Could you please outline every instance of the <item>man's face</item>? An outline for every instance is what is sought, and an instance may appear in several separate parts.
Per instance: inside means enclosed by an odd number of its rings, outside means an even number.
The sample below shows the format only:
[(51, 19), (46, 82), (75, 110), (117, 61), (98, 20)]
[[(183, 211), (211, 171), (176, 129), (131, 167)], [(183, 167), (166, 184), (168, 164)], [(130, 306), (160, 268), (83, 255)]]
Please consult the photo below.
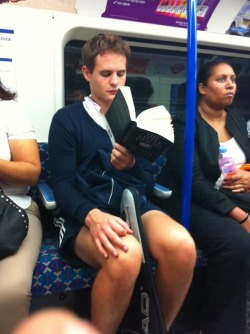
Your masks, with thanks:
[(93, 72), (91, 74), (88, 70), (86, 66), (83, 66), (82, 71), (85, 78), (90, 84), (91, 96), (92, 99), (101, 106), (101, 113), (105, 114), (113, 99), (116, 94), (119, 87), (124, 86), (126, 79), (126, 56), (114, 53), (104, 53), (106, 54), (96, 56), (96, 64)]

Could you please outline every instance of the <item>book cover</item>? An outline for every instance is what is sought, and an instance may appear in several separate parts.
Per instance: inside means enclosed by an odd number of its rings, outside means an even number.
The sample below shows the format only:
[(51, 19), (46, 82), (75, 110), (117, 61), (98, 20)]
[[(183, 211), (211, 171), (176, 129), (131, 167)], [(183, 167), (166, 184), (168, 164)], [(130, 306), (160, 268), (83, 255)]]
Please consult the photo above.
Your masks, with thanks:
[(124, 146), (133, 153), (146, 159), (152, 162), (168, 148), (174, 141), (174, 134), (171, 122), (171, 116), (164, 106), (157, 106), (146, 110), (140, 113), (137, 118), (130, 88), (125, 86), (124, 87), (120, 87), (109, 108), (105, 116), (116, 142)]

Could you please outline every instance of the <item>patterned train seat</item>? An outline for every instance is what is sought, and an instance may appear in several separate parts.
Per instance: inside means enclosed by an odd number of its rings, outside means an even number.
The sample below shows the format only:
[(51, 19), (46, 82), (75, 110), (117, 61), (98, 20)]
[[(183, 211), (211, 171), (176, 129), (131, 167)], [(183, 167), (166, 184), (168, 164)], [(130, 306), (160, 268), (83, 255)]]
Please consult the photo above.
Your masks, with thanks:
[[(44, 234), (40, 254), (35, 268), (33, 273), (32, 286), (32, 299), (33, 299), (39, 296), (43, 296), (72, 291), (91, 287), (93, 283), (96, 273), (94, 269), (87, 265), (72, 267), (59, 251), (57, 233), (53, 230), (52, 225), (53, 218), (51, 213), (47, 213), (40, 205), (41, 209), (42, 221), (44, 230)], [(39, 143), (39, 149), (42, 167), (41, 176), (40, 174), (39, 182), (43, 182), (50, 183), (50, 179), (51, 177), (49, 169), (48, 143)], [(39, 201), (36, 187), (31, 187), (30, 192), (31, 196), (39, 203)]]

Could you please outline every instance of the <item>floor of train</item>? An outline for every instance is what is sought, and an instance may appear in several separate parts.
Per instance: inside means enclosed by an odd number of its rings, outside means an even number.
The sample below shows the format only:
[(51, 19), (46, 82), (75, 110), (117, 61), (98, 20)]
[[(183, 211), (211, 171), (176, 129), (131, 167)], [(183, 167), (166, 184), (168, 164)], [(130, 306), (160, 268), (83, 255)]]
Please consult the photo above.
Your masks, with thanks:
[[(206, 271), (205, 267), (200, 269), (196, 269), (193, 281), (188, 294), (180, 312), (171, 330), (168, 334), (199, 334), (199, 318), (201, 307), (205, 297), (205, 287)], [(81, 317), (88, 319), (90, 319), (90, 289), (86, 289), (82, 290), (78, 290), (73, 292), (68, 292), (64, 294), (50, 295), (43, 297), (37, 297), (32, 299), (31, 306), (31, 313), (46, 307), (64, 307), (76, 313)], [(137, 334), (137, 331), (128, 331), (125, 333), (133, 333)], [(248, 313), (250, 313), (250, 305), (248, 308)], [(248, 321), (249, 323), (250, 314), (248, 316)], [(119, 330), (118, 334), (121, 332), (125, 331)], [(250, 324), (248, 323), (249, 328), (250, 328)], [(250, 295), (248, 299), (250, 301)]]

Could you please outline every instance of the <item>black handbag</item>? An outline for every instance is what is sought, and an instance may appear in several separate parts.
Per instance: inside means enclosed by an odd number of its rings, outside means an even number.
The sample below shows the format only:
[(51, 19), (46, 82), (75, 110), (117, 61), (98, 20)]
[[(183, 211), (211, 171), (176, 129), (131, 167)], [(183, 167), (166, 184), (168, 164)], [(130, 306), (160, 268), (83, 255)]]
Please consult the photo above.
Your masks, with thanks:
[(0, 187), (0, 260), (15, 253), (17, 251), (28, 232), (29, 220), (26, 211), (17, 205), (5, 194)]

